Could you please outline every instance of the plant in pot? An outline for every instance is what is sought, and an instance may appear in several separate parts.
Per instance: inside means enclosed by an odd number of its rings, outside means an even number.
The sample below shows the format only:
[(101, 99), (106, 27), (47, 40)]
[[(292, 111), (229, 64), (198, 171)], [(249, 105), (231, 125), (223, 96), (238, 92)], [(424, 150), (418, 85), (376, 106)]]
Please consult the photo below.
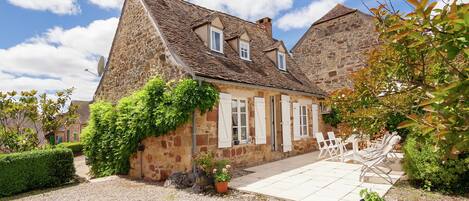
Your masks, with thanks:
[(222, 160), (223, 161), (217, 161), (218, 164), (215, 166), (218, 167), (213, 169), (213, 174), (215, 182), (215, 188), (218, 193), (226, 193), (228, 190), (228, 183), (231, 179), (231, 173), (230, 171), (231, 167), (227, 162)]

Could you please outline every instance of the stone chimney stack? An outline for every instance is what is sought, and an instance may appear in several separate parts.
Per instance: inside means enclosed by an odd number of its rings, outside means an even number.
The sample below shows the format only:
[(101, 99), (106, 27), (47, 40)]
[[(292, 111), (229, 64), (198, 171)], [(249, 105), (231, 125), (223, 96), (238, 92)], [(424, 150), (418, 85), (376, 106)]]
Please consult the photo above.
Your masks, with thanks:
[(264, 18), (257, 20), (256, 23), (259, 27), (264, 29), (269, 35), (272, 39), (272, 19), (268, 17), (264, 17)]

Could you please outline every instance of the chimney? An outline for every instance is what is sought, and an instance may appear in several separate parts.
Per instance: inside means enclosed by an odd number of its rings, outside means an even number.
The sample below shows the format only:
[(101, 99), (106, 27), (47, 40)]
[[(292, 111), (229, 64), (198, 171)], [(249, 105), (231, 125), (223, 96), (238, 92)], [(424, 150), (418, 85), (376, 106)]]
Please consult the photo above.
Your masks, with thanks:
[(265, 30), (272, 39), (272, 19), (268, 17), (264, 17), (264, 18), (257, 20), (256, 23), (259, 27)]

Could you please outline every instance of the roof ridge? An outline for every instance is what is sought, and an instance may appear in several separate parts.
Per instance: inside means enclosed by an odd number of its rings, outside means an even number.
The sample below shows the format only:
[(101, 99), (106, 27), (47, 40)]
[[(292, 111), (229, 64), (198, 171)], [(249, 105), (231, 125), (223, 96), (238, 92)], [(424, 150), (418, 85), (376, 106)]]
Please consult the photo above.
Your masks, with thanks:
[[(246, 22), (257, 26), (257, 24), (258, 23), (247, 20), (241, 18), (227, 13), (215, 10), (208, 8), (192, 3), (185, 0), (178, 0), (188, 5), (200, 8), (210, 12), (214, 12), (224, 15), (228, 17), (230, 17)], [(211, 14), (213, 13), (209, 13)]]

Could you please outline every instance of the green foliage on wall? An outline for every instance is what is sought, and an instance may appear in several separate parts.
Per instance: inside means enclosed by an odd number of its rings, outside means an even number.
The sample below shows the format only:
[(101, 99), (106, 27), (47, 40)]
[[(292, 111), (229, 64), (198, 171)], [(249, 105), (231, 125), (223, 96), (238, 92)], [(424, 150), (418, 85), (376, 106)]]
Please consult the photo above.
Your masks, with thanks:
[(75, 169), (73, 163), (73, 155), (71, 150), (67, 149), (49, 149), (47, 150), (40, 150), (25, 152), (0, 155), (0, 197), (12, 195), (30, 190), (42, 188), (58, 186), (68, 182), (72, 179), (75, 173)]
[(108, 102), (99, 101), (90, 106), (91, 112), (89, 124), (85, 129), (82, 137), (84, 145), (84, 152), (88, 159), (91, 165), (91, 172), (96, 176), (105, 176), (115, 174), (126, 174), (129, 169), (129, 158), (136, 150), (140, 141), (149, 136), (160, 136), (174, 130), (178, 127), (189, 121), (193, 112), (198, 109), (203, 113), (213, 108), (218, 100), (218, 91), (211, 85), (207, 83), (200, 83), (191, 79), (185, 79), (178, 82), (171, 82), (165, 83), (162, 79), (157, 77), (149, 81), (142, 90), (138, 91), (127, 97), (121, 99), (116, 106)]

